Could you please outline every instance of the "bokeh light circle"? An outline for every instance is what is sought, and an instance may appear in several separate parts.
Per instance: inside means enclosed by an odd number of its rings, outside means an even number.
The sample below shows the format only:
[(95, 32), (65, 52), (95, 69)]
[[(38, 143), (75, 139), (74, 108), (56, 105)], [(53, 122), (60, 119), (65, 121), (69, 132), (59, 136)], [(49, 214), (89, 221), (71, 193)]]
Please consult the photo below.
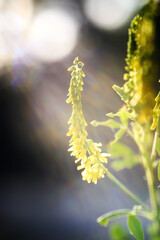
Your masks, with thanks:
[(74, 48), (76, 44), (79, 30), (79, 25), (73, 16), (64, 10), (59, 8), (54, 8), (52, 9), (47, 9), (40, 12), (35, 18), (32, 25), (29, 35), (26, 47), (28, 53), (34, 57), (39, 59), (39, 60), (48, 62), (60, 60), (69, 54)]
[(108, 0), (85, 0), (83, 3), (84, 6), (84, 10), (87, 17), (94, 25), (102, 29), (109, 30), (114, 30), (119, 28), (123, 26), (129, 19), (137, 7), (137, 1), (135, 0)]

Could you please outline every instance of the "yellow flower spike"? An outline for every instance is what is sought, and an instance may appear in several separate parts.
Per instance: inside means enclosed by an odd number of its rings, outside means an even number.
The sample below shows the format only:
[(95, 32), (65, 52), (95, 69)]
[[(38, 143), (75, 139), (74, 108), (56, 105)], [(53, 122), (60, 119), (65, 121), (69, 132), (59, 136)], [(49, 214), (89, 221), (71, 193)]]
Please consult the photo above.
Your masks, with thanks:
[(98, 179), (104, 178), (105, 172), (104, 167), (101, 163), (107, 163), (107, 159), (106, 157), (110, 154), (102, 153), (100, 147), (103, 145), (100, 143), (94, 143), (91, 139), (87, 139), (88, 134), (85, 128), (87, 124), (84, 117), (82, 109), (81, 96), (83, 81), (82, 77), (86, 76), (81, 68), (85, 65), (80, 61), (79, 62), (78, 57), (73, 61), (74, 65), (69, 68), (68, 71), (71, 71), (71, 76), (72, 76), (69, 89), (68, 98), (66, 101), (68, 103), (72, 102), (72, 114), (67, 124), (71, 124), (69, 128), (69, 133), (68, 131), (67, 136), (72, 136), (70, 140), (70, 147), (68, 151), (71, 151), (71, 155), (76, 157), (75, 163), (79, 163), (81, 164), (77, 167), (78, 171), (83, 169), (82, 173), (82, 179), (87, 181), (88, 183), (92, 182), (96, 184)]
[(153, 110), (154, 104), (154, 100), (157, 94), (156, 84), (158, 76), (158, 66), (156, 58), (156, 30), (155, 19), (156, 15), (159, 10), (159, 3), (156, 4), (148, 3), (133, 20), (129, 29), (129, 35), (127, 55), (126, 62), (127, 66), (125, 68), (127, 72), (124, 75), (124, 80), (126, 81), (122, 88), (113, 87), (121, 97), (123, 101), (127, 104), (129, 110), (135, 118), (137, 118), (141, 124), (144, 124), (152, 119), (153, 115), (155, 115)]

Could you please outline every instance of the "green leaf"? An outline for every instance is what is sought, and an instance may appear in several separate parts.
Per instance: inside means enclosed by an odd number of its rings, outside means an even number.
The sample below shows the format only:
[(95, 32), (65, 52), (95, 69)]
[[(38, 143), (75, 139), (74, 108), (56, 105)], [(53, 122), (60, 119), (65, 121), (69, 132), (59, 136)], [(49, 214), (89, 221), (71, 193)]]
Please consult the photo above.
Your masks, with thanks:
[(118, 122), (112, 119), (108, 119), (110, 120), (100, 122), (96, 121), (95, 120), (91, 122), (91, 123), (94, 127), (101, 126), (109, 127), (113, 129), (116, 129), (121, 127), (121, 124)]
[(99, 122), (95, 120), (91, 121), (93, 122), (90, 122), (91, 125), (95, 127), (99, 126)]
[(121, 98), (124, 102), (131, 100), (131, 99), (130, 95), (126, 94), (124, 90), (123, 91), (123, 87), (120, 87), (116, 85), (114, 85), (113, 88)]
[(131, 113), (127, 111), (126, 107), (122, 107), (116, 115), (117, 116), (119, 116), (121, 121), (122, 122), (124, 126), (128, 126), (128, 122), (130, 118), (131, 120), (132, 116)]
[(121, 139), (126, 131), (126, 129), (122, 128), (120, 129), (116, 132), (116, 133), (114, 137), (116, 138), (110, 143), (113, 144), (114, 144)]
[(130, 238), (129, 234), (123, 226), (119, 224), (112, 224), (109, 230), (110, 236), (111, 239), (114, 240), (131, 240), (131, 236)]
[(135, 154), (132, 149), (128, 146), (122, 143), (118, 142), (114, 144), (109, 147), (109, 149), (112, 154), (114, 158), (127, 157), (131, 155), (134, 155)]
[(112, 119), (109, 119), (109, 120), (101, 122), (99, 122), (99, 125), (109, 127), (114, 129), (122, 127), (120, 126), (122, 125), (118, 122)]
[(160, 162), (158, 165), (158, 178), (160, 182)]
[(135, 161), (130, 162), (131, 158), (127, 159), (118, 160), (113, 162), (112, 162), (111, 166), (114, 170), (119, 171), (125, 169), (123, 168), (128, 168), (129, 169), (135, 166), (136, 165), (137, 165), (138, 160), (137, 162)]
[(115, 114), (111, 112), (109, 113), (107, 113), (106, 116), (113, 118), (114, 118)]
[(101, 126), (104, 126), (109, 127), (114, 129), (122, 127), (120, 126), (122, 125), (118, 122), (112, 119), (110, 119), (106, 121), (100, 123)]
[(137, 164), (139, 163), (139, 155), (135, 154), (132, 150), (131, 148), (126, 145), (119, 142), (117, 142), (115, 143), (110, 145), (108, 150), (113, 158), (117, 159), (119, 160), (114, 160), (111, 165), (113, 169), (114, 168), (117, 171), (121, 170), (125, 168), (131, 168)]
[(140, 221), (137, 216), (133, 215), (129, 215), (128, 218), (128, 227), (131, 234), (138, 240), (144, 240), (144, 235), (142, 226)]
[(121, 217), (124, 216), (128, 215), (129, 214), (131, 210), (127, 209), (120, 209), (122, 210), (118, 210), (112, 211), (99, 217), (97, 220), (98, 223), (103, 226), (106, 227), (110, 221)]

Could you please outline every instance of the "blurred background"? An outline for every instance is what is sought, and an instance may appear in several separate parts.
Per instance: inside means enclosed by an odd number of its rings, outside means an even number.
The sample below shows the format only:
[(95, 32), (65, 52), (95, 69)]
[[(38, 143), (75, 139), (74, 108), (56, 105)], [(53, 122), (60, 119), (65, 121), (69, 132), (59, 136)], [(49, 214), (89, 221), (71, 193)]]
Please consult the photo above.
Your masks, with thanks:
[[(26, 0), (0, 0), (0, 145), (1, 170), (0, 199), (0, 216), (1, 221), (0, 232), (0, 239), (4, 240), (15, 239), (27, 240), (38, 239), (48, 240), (52, 239), (59, 240), (67, 239), (74, 240), (101, 240), (110, 239), (108, 229), (96, 224), (96, 218), (109, 211), (121, 208), (130, 208), (135, 204), (108, 179), (99, 180), (97, 185), (82, 181), (80, 171), (77, 171), (74, 159), (67, 150), (69, 139), (66, 135), (68, 128), (67, 122), (71, 114), (71, 106), (66, 103), (70, 77), (67, 68), (71, 66), (74, 58), (78, 56), (81, 61), (85, 63), (84, 70), (86, 74), (83, 95), (83, 108), (85, 117), (88, 123), (95, 119), (101, 121), (107, 120), (105, 114), (110, 111), (115, 112), (122, 104), (119, 97), (112, 89), (112, 85), (116, 83), (122, 86), (128, 35), (128, 28), (132, 18), (146, 1), (140, 0)], [(148, 193), (143, 170), (138, 166), (131, 170), (124, 170), (120, 172), (113, 172), (121, 181), (147, 203)], [(97, 142), (102, 142), (104, 152), (108, 143), (113, 137), (113, 132), (102, 127), (94, 128), (90, 124), (87, 128), (90, 138)], [(125, 219), (121, 222), (125, 227)], [(148, 224), (144, 220), (143, 225)]]

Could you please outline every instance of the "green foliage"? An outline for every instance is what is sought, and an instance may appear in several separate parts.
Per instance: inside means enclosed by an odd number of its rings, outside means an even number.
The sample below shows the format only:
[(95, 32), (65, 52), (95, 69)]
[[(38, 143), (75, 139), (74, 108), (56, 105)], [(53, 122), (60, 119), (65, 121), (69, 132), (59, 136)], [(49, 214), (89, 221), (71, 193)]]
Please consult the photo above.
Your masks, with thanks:
[(106, 116), (109, 117), (113, 118), (115, 115), (115, 114), (111, 112), (112, 113), (107, 113)]
[(129, 215), (128, 218), (128, 227), (131, 234), (138, 240), (144, 240), (144, 235), (142, 226), (140, 222), (140, 221), (137, 216), (133, 215)]
[[(138, 240), (144, 240), (144, 235), (142, 226), (139, 219), (135, 214), (138, 214), (142, 216), (145, 216), (143, 212), (141, 212), (141, 208), (140, 206), (137, 206), (133, 207), (133, 210), (125, 209), (124, 209), (112, 211), (108, 213), (103, 215), (97, 219), (97, 222), (101, 225), (105, 227), (108, 226), (109, 222), (122, 217), (127, 216), (128, 216), (128, 218), (127, 222), (130, 233), (132, 235)], [(128, 234), (127, 235), (125, 230), (118, 226), (114, 228), (113, 229), (111, 233), (113, 239), (121, 240), (128, 239)], [(124, 238), (124, 239), (122, 238), (123, 236)], [(126, 236), (127, 238), (125, 238)]]
[(103, 126), (108, 127), (113, 129), (117, 129), (121, 127), (121, 124), (118, 122), (112, 119), (109, 119), (109, 120), (101, 122), (95, 121), (95, 120), (91, 122), (92, 126), (96, 127), (99, 126)]
[(131, 240), (131, 236), (129, 235), (127, 231), (122, 225), (118, 224), (112, 224), (110, 227), (109, 231), (110, 233), (110, 238), (113, 240)]
[(128, 209), (120, 209), (122, 210), (118, 210), (112, 211), (108, 213), (103, 215), (97, 219), (97, 222), (101, 225), (105, 227), (107, 226), (110, 221), (120, 218), (127, 215), (132, 211)]
[(125, 168), (131, 168), (140, 163), (139, 156), (139, 155), (134, 153), (132, 149), (126, 145), (119, 142), (117, 142), (111, 145), (110, 146), (108, 150), (113, 158), (117, 160), (114, 160), (111, 165), (113, 169), (114, 168), (117, 171), (121, 170)]
[(150, 225), (147, 230), (148, 230), (148, 234), (152, 237), (149, 239), (154, 240), (160, 240), (160, 231), (159, 226), (158, 226), (154, 224), (152, 225)]
[(123, 88), (116, 85), (114, 85), (113, 88), (125, 103), (127, 103), (131, 100), (131, 96), (127, 93), (125, 92)]
[(113, 141), (112, 140), (111, 144), (115, 144), (117, 142), (122, 138), (126, 131), (126, 129), (122, 128), (120, 129), (116, 132), (116, 133), (114, 137), (115, 137)]
[(120, 118), (121, 122), (124, 127), (128, 127), (129, 120), (133, 120), (133, 116), (132, 115), (127, 109), (124, 105), (115, 115), (116, 116), (118, 116)]
[[(114, 144), (120, 140), (123, 136), (127, 130), (129, 121), (130, 120), (133, 118), (131, 114), (124, 105), (116, 114), (110, 113), (106, 114), (106, 116), (112, 118), (105, 121), (99, 122), (95, 120), (91, 122), (92, 126), (96, 127), (99, 126), (103, 126), (108, 127), (112, 129), (116, 129), (119, 130), (115, 133), (114, 138), (114, 140), (110, 143), (113, 144)], [(112, 119), (116, 117), (120, 118), (119, 119), (118, 121), (114, 119)]]

